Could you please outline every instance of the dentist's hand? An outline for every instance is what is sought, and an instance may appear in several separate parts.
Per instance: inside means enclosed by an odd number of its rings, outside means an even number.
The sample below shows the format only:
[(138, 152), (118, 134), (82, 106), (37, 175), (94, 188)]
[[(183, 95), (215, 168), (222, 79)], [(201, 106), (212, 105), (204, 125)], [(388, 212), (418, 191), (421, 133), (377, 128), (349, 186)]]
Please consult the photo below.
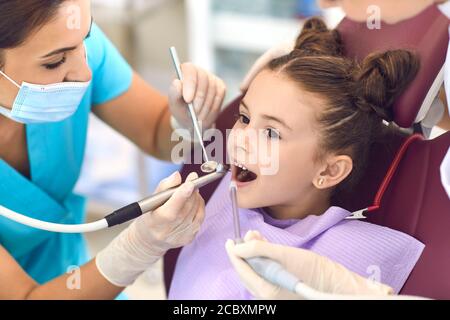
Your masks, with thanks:
[(222, 104), (226, 93), (226, 87), (223, 81), (214, 75), (202, 69), (195, 66), (191, 63), (183, 63), (181, 67), (183, 75), (183, 82), (177, 79), (173, 81), (169, 91), (169, 104), (175, 124), (174, 129), (184, 128), (193, 131), (192, 122), (188, 112), (187, 103), (193, 103), (198, 119), (202, 126), (203, 130), (211, 128), (215, 122), (220, 113)]
[[(107, 280), (116, 286), (124, 287), (133, 283), (138, 276), (164, 255), (167, 250), (183, 246), (191, 242), (199, 230), (205, 216), (205, 204), (198, 191), (190, 181), (197, 178), (197, 174), (192, 172), (187, 179), (186, 183), (182, 185), (166, 203), (152, 213), (147, 213), (138, 218), (125, 230), (106, 248), (97, 255), (96, 262), (98, 269)], [(182, 182), (179, 172), (162, 181), (156, 191), (159, 192), (177, 186)]]
[(259, 58), (254, 64), (242, 82), (240, 86), (241, 91), (244, 92), (248, 89), (251, 83), (260, 71), (264, 69), (267, 64), (274, 59), (275, 59), (288, 54), (294, 50), (295, 44), (295, 38), (294, 40), (286, 42), (279, 44), (274, 47), (270, 49)]
[(260, 299), (301, 299), (310, 297), (303, 297), (287, 291), (268, 282), (255, 273), (249, 265), (242, 259), (254, 257), (267, 257), (278, 262), (305, 284), (313, 289), (322, 293), (346, 295), (346, 294), (357, 295), (369, 295), (372, 297), (387, 297), (392, 294), (393, 290), (386, 285), (368, 280), (350, 271), (343, 266), (315, 253), (311, 251), (268, 243), (258, 232), (250, 231), (245, 237), (243, 244), (236, 244), (230, 239), (226, 244), (226, 249), (232, 264), (237, 272), (241, 280), (253, 296)]

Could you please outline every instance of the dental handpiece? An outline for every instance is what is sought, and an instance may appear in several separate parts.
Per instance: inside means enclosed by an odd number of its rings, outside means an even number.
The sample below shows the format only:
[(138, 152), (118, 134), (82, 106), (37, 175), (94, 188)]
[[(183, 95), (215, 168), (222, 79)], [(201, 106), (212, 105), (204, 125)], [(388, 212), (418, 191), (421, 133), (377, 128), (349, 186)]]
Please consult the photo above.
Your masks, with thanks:
[[(48, 222), (33, 218), (21, 213), (8, 209), (0, 204), (0, 215), (8, 219), (30, 227), (51, 232), (64, 233), (83, 233), (99, 231), (134, 219), (140, 216), (156, 209), (165, 203), (174, 193), (178, 187), (175, 187), (161, 192), (117, 210), (111, 214), (100, 220), (94, 222), (82, 224), (64, 224)], [(219, 164), (214, 172), (191, 181), (197, 189), (207, 185), (223, 177), (228, 172), (229, 167), (225, 165)]]
[[(301, 283), (298, 278), (287, 271), (282, 265), (275, 261), (268, 258), (260, 257), (247, 258), (246, 261), (259, 276), (275, 285), (295, 293), (297, 286)], [(243, 243), (240, 226), (239, 211), (237, 200), (237, 186), (234, 180), (230, 185), (230, 194), (232, 205), (235, 239), (235, 243)]]
[[(168, 201), (178, 188), (179, 187), (174, 187), (151, 196), (134, 203), (128, 205), (120, 209), (105, 217), (109, 227), (123, 223), (136, 218), (143, 214), (150, 212), (158, 208)], [(197, 189), (207, 185), (225, 176), (229, 169), (229, 167), (220, 163), (215, 172), (214, 172), (191, 181)]]
[[(194, 131), (196, 135), (198, 140), (201, 145), (205, 159), (206, 162), (209, 162), (208, 154), (207, 154), (205, 146), (204, 147), (203, 136), (201, 130), (199, 126), (198, 119), (196, 115), (194, 107), (192, 103), (188, 103), (188, 108), (191, 119), (194, 127)], [(170, 52), (172, 59), (177, 75), (178, 79), (183, 82), (183, 75), (182, 73), (180, 61), (175, 47), (170, 47)]]

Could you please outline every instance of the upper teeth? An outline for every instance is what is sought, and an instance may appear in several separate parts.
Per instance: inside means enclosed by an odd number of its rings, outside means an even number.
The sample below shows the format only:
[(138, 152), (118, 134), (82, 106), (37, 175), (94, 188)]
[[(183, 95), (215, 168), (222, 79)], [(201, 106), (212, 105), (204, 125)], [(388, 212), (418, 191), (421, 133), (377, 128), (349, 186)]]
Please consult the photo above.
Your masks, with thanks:
[(247, 170), (248, 172), (248, 169), (244, 166), (243, 165), (238, 163), (235, 161), (234, 165), (235, 163), (235, 166), (242, 168), (243, 170)]

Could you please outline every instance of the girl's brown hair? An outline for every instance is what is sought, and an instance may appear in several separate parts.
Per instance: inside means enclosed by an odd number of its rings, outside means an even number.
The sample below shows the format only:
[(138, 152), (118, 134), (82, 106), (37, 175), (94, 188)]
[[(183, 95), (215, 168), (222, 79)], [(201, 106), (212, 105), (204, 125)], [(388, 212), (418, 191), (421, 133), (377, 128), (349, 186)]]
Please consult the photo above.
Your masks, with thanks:
[(302, 31), (297, 40), (295, 49), (289, 54), (271, 61), (267, 68), (272, 71), (285, 75), (306, 91), (315, 94), (324, 101), (324, 107), (317, 112), (317, 118), (319, 126), (320, 142), (319, 151), (315, 158), (320, 159), (325, 153), (347, 154), (353, 159), (353, 170), (349, 177), (335, 189), (334, 195), (338, 194), (344, 190), (350, 190), (359, 179), (367, 164), (371, 144), (383, 130), (382, 120), (393, 121), (393, 105), (396, 99), (414, 78), (419, 69), (419, 60), (415, 54), (406, 50), (394, 50), (371, 54), (360, 63), (343, 56), (344, 48), (338, 30), (328, 30), (324, 22), (317, 18), (312, 18), (306, 22)]
[(2, 49), (9, 49), (17, 47), (24, 43), (27, 38), (54, 17), (55, 13), (61, 4), (67, 0), (0, 0), (0, 68), (3, 64)]

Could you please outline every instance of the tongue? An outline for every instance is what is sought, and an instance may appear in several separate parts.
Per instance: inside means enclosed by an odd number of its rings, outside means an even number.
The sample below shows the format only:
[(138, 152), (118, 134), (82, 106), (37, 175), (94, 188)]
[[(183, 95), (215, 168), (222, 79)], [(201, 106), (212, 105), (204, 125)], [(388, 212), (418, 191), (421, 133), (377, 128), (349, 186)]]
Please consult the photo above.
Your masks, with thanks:
[(241, 182), (249, 182), (254, 180), (257, 178), (256, 174), (250, 171), (246, 170), (242, 170), (237, 176), (237, 180)]

